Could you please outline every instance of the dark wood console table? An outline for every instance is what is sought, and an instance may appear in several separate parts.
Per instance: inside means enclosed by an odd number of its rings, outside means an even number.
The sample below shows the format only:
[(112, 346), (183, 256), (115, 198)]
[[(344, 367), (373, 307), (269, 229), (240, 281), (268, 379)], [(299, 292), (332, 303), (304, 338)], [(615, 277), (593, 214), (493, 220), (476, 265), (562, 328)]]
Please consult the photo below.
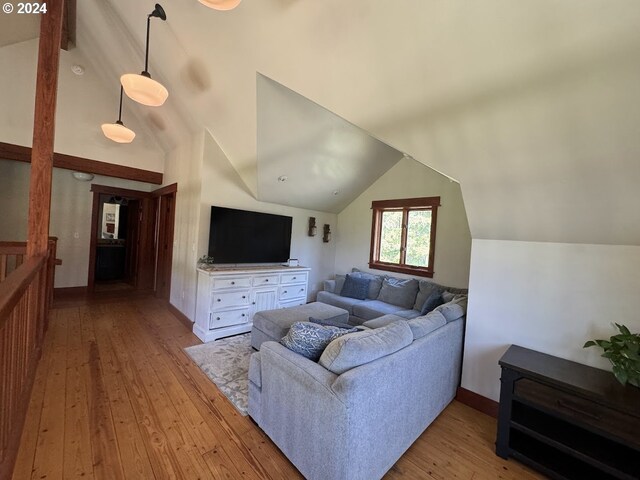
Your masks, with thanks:
[(496, 452), (502, 458), (511, 457), (529, 465), (554, 479), (629, 479), (640, 479), (640, 389), (630, 386), (622, 387), (611, 373), (514, 345), (508, 349), (499, 362), (502, 369)]

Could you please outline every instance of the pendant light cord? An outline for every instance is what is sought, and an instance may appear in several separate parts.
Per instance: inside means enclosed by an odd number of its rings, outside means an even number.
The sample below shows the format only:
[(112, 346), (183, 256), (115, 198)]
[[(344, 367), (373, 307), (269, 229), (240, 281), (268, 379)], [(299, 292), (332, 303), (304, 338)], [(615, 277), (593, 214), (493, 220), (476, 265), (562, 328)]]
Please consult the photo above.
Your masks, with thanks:
[(121, 122), (122, 107), (123, 99), (123, 88), (121, 84), (120, 93), (120, 98), (119, 109), (119, 113), (118, 122)]
[(147, 20), (146, 42), (145, 62), (144, 71), (148, 73), (148, 66), (149, 48), (150, 26), (150, 22), (151, 18), (153, 15), (153, 13), (148, 15)]

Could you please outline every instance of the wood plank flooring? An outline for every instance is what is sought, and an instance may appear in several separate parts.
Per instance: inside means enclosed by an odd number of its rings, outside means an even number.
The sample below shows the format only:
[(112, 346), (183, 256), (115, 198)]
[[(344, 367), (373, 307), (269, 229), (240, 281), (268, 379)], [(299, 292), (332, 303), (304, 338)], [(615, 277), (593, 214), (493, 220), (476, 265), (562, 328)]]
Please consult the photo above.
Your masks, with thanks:
[[(53, 311), (30, 403), (13, 479), (191, 479), (291, 479), (303, 477), (249, 417), (242, 417), (183, 351), (184, 347), (199, 343), (198, 339), (170, 313), (163, 302), (152, 298), (114, 299), (110, 302), (66, 302)], [(464, 405), (454, 401), (385, 476), (389, 479), (529, 479), (542, 478), (516, 462), (502, 460), (494, 455), (495, 420)]]

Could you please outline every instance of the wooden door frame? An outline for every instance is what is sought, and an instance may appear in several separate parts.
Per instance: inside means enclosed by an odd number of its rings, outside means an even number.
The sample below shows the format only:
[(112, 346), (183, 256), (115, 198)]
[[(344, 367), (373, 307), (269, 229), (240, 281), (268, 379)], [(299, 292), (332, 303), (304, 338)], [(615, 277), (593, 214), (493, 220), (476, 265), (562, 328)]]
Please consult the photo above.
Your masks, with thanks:
[[(157, 251), (156, 249), (155, 288), (155, 295), (159, 298), (159, 276), (165, 274), (164, 270), (160, 270), (159, 265), (161, 250), (160, 242), (163, 236), (170, 237), (171, 248), (169, 248), (167, 258), (165, 260), (171, 268), (173, 256), (173, 244), (175, 228), (176, 196), (177, 198), (177, 183), (175, 183), (156, 190), (152, 192), (153, 197), (157, 198), (158, 204), (157, 214), (156, 241)], [(161, 224), (162, 215), (163, 201), (161, 200), (165, 197), (171, 197), (173, 200), (173, 206), (170, 218), (164, 218), (165, 222)], [(169, 269), (166, 280), (166, 300), (170, 301), (171, 285), (171, 280), (172, 268)], [(166, 235), (167, 228), (170, 233)]]
[(97, 241), (98, 221), (98, 217), (100, 206), (100, 195), (105, 194), (137, 199), (152, 198), (152, 193), (127, 189), (96, 184), (91, 184), (90, 192), (93, 192), (93, 201), (91, 221), (90, 247), (90, 253), (88, 271), (87, 292), (93, 292), (95, 287), (95, 268)]

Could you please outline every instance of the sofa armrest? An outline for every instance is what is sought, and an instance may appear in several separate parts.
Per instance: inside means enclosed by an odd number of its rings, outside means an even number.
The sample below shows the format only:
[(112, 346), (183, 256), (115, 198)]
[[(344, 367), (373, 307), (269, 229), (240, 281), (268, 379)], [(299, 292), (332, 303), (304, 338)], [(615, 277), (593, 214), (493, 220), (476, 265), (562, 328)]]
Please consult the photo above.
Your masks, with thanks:
[(335, 293), (336, 281), (334, 280), (326, 280), (324, 281), (323, 282), (323, 290), (328, 292)]

